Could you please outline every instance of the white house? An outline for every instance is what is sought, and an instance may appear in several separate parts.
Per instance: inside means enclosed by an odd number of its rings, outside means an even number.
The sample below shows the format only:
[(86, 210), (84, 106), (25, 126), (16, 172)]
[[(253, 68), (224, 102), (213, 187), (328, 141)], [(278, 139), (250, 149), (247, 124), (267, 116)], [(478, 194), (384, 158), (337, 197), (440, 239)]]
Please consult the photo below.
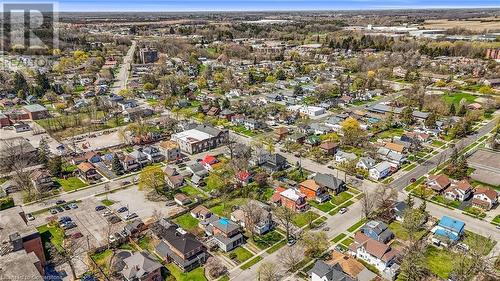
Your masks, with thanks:
[(354, 153), (350, 153), (341, 151), (338, 151), (335, 155), (335, 161), (339, 163), (342, 163), (348, 161), (354, 160), (356, 159), (356, 155)]
[(369, 174), (370, 178), (377, 180), (381, 179), (385, 177), (390, 173), (391, 169), (391, 163), (390, 163), (387, 161), (382, 161), (374, 166), (370, 169), (369, 170)]
[(287, 111), (296, 112), (298, 111), (299, 113), (313, 117), (321, 115), (325, 113), (326, 112), (325, 108), (315, 106), (299, 105), (292, 105), (288, 107), (287, 106)]
[(474, 193), (472, 201), (472, 204), (475, 206), (480, 207), (484, 209), (489, 210), (498, 203), (498, 194), (495, 190), (487, 188), (478, 188)]
[(367, 170), (371, 169), (374, 165), (375, 167), (376, 162), (373, 158), (369, 157), (361, 157), (358, 162), (356, 166), (357, 168)]
[(457, 182), (453, 182), (444, 192), (444, 197), (449, 200), (456, 201), (454, 200), (460, 201), (464, 201), (470, 198), (470, 197), (473, 193), (473, 188), (467, 180), (462, 180)]

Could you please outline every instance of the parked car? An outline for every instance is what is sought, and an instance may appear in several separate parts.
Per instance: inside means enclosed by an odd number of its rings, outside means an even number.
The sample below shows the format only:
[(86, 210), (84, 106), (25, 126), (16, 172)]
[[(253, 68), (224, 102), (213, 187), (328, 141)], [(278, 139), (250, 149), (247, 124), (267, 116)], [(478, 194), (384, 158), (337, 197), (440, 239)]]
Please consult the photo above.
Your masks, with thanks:
[(78, 207), (79, 206), (75, 203), (70, 203), (68, 206), (72, 209), (77, 209)]
[(360, 174), (356, 174), (356, 178), (362, 180), (364, 180), (364, 176)]
[(131, 183), (130, 181), (124, 181), (122, 182), (121, 183), (122, 187), (123, 186), (127, 185)]
[(29, 213), (25, 215), (27, 216), (26, 217), (28, 221), (32, 221), (36, 218), (30, 213)]
[(65, 225), (64, 223), (63, 229), (67, 230), (70, 229), (71, 229), (77, 226), (76, 223), (72, 222), (74, 221), (71, 221), (67, 222)]
[(289, 246), (293, 246), (296, 242), (296, 240), (292, 238), (291, 238), (287, 241), (287, 245)]
[(135, 213), (130, 213), (125, 216), (125, 220), (129, 220), (137, 217), (139, 216)]
[(64, 223), (69, 221), (73, 221), (72, 220), (69, 216), (64, 216), (60, 218), (59, 218), (58, 222), (60, 223)]
[(63, 208), (66, 210), (71, 210), (71, 209), (68, 205), (64, 205)]
[(411, 178), (410, 181), (412, 183), (416, 182), (416, 178)]
[(106, 207), (102, 205), (99, 205), (95, 207), (95, 211), (100, 211), (106, 209)]
[(80, 232), (75, 232), (77, 233), (73, 233), (71, 236), (72, 239), (75, 239), (83, 237), (83, 234)]
[(347, 212), (349, 210), (346, 208), (341, 208), (339, 212), (341, 214), (343, 214)]
[(120, 217), (119, 217), (115, 215), (110, 215), (112, 216), (108, 216), (107, 219), (109, 223), (114, 224), (121, 222), (121, 221)]
[(66, 201), (64, 200), (60, 200), (62, 199), (56, 201), (57, 206), (58, 205), (66, 203)]
[(105, 217), (112, 215), (112, 212), (109, 210), (106, 211), (101, 215)]
[(55, 209), (50, 209), (50, 213), (53, 215), (57, 214), (59, 212)]
[(126, 207), (122, 207), (117, 210), (118, 213), (122, 213), (128, 211), (128, 208)]
[(57, 211), (58, 212), (62, 212), (65, 210), (61, 207), (59, 206), (55, 208)]
[(113, 235), (109, 235), (109, 239), (108, 237), (109, 243), (112, 243), (116, 241), (116, 237)]

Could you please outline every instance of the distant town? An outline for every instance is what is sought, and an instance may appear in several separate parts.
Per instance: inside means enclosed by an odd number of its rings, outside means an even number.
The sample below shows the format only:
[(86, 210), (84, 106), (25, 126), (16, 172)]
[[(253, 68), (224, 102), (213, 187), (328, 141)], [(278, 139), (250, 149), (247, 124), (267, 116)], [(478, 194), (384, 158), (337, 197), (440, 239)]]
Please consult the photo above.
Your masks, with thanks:
[[(500, 122), (500, 9), (454, 9), (436, 10), (168, 13), (59, 13), (57, 46), (23, 49), (9, 39), (15, 30), (2, 34), (0, 82), (0, 280), (49, 280), (248, 281), (306, 280), (317, 281), (427, 280), (472, 281), (500, 279)], [(45, 25), (34, 33), (43, 40), (53, 36)]]

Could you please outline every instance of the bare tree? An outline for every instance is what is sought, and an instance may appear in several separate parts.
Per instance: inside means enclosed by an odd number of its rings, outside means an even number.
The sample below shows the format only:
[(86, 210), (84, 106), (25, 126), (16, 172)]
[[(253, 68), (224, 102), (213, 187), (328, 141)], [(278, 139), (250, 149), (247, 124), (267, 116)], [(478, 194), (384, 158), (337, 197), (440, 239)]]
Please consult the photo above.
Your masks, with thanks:
[(362, 210), (363, 214), (365, 218), (370, 218), (375, 208), (376, 203), (374, 199), (373, 193), (368, 191), (369, 190), (365, 189), (364, 194), (361, 198)]
[(274, 263), (270, 262), (263, 262), (260, 266), (258, 270), (258, 280), (265, 281), (278, 281), (280, 277), (279, 270), (278, 266)]
[(28, 168), (37, 163), (37, 156), (36, 151), (30, 143), (23, 138), (12, 138), (3, 140), (0, 144), (0, 162), (0, 170), (7, 172), (12, 174), (14, 180), (21, 190), (25, 192), (28, 199), (31, 199), (35, 190), (32, 184), (29, 176), (30, 172)]
[(61, 247), (57, 247), (53, 244), (48, 242), (47, 241), (46, 246), (51, 257), (53, 262), (57, 265), (66, 263), (69, 265), (73, 279), (73, 281), (77, 279), (75, 268), (75, 260), (79, 259), (79, 256), (85, 252), (85, 250), (83, 246), (82, 240), (66, 239)]
[(375, 195), (376, 209), (379, 219), (380, 218), (388, 220), (391, 215), (390, 213), (394, 203), (397, 199), (398, 192), (396, 188), (391, 188), (386, 185), (379, 185), (375, 191)]
[(245, 226), (248, 231), (249, 231), (252, 238), (254, 237), (254, 231), (253, 231), (256, 224), (260, 221), (262, 216), (263, 216), (263, 212), (262, 209), (257, 206), (257, 204), (252, 201), (248, 201), (247, 203), (240, 207), (243, 212), (245, 221)]
[(236, 148), (239, 144), (238, 140), (236, 136), (232, 134), (229, 134), (229, 137), (226, 139), (225, 144), (225, 145), (229, 151), (230, 157), (230, 159), (233, 159), (234, 157), (235, 150)]
[(298, 264), (303, 258), (304, 254), (302, 249), (301, 248), (297, 246), (292, 246), (294, 247), (286, 247), (282, 249), (278, 255), (279, 258), (282, 264), (287, 270), (294, 271), (296, 268)]
[(286, 234), (286, 239), (289, 240), (290, 238), (290, 234), (294, 227), (293, 220), (295, 213), (294, 211), (284, 206), (281, 206), (274, 209), (274, 214), (276, 218), (283, 228), (285, 228)]
[(215, 279), (227, 273), (227, 269), (220, 261), (220, 260), (215, 257), (209, 257), (207, 261), (205, 266), (205, 270), (206, 270), (209, 276)]

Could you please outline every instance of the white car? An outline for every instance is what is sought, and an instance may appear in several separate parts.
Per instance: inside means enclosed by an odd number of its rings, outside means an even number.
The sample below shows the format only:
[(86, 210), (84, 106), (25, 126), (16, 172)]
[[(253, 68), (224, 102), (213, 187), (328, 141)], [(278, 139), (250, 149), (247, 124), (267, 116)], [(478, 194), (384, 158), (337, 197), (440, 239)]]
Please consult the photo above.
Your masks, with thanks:
[(113, 235), (109, 235), (109, 243), (112, 243), (116, 241), (116, 237)]
[(125, 220), (129, 220), (137, 217), (139, 216), (135, 213), (129, 213), (131, 214), (127, 214), (125, 217)]
[(113, 213), (109, 210), (105, 211), (102, 215), (104, 217), (106, 217), (112, 214)]
[(341, 214), (343, 214), (347, 212), (349, 210), (346, 208), (341, 208), (339, 212)]
[(26, 216), (26, 217), (28, 221), (32, 221), (36, 218), (30, 213), (29, 212)]

